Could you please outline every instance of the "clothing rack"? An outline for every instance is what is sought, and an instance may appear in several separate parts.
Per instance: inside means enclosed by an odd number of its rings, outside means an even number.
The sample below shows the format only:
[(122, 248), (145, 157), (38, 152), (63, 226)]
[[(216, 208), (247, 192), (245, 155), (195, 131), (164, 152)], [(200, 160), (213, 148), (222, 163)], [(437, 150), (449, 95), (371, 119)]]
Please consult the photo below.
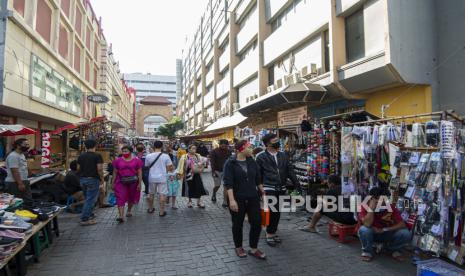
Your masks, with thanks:
[(449, 110), (445, 111), (441, 111), (412, 115), (400, 116), (388, 118), (373, 120), (361, 122), (351, 123), (347, 123), (348, 126), (357, 125), (364, 125), (377, 123), (381, 123), (393, 121), (397, 121), (407, 119), (426, 117), (440, 116), (440, 120), (441, 119), (447, 120), (449, 116), (450, 117), (459, 122), (463, 125), (465, 125), (465, 119), (456, 114), (455, 114), (453, 110)]

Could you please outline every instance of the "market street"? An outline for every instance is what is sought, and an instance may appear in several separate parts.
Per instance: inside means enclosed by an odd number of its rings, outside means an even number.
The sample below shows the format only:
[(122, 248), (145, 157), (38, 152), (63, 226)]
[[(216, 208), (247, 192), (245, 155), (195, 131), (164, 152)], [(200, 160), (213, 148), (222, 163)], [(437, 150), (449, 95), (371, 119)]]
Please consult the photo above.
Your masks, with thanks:
[[(279, 231), (284, 243), (280, 247), (271, 248), (265, 244), (262, 233), (259, 247), (267, 253), (268, 261), (260, 261), (252, 258), (240, 259), (234, 254), (231, 230), (230, 214), (221, 207), (222, 198), (218, 198), (218, 204), (213, 204), (205, 198), (207, 208), (203, 210), (186, 208), (186, 202), (182, 201), (177, 211), (169, 210), (168, 216), (159, 219), (157, 213), (150, 215), (145, 212), (145, 203), (140, 202), (135, 216), (122, 225), (118, 225), (115, 220), (117, 212), (116, 208), (96, 210), (99, 222), (96, 226), (80, 227), (78, 216), (66, 214), (60, 216), (62, 236), (55, 240), (51, 248), (45, 251), (39, 263), (29, 267), (29, 275), (64, 275), (68, 276), (79, 275), (134, 275), (346, 275), (350, 273), (362, 275), (369, 273), (373, 275), (415, 275), (416, 268), (408, 260), (401, 264), (386, 256), (378, 256), (370, 263), (360, 262), (360, 246), (358, 240), (348, 244), (341, 244), (328, 238), (326, 225), (320, 228), (321, 234), (306, 233), (296, 230), (306, 222), (306, 215), (302, 213), (289, 215), (284, 215)], [(204, 173), (204, 181), (211, 192), (212, 179), (209, 173)], [(246, 227), (243, 238), (247, 239), (248, 226)]]

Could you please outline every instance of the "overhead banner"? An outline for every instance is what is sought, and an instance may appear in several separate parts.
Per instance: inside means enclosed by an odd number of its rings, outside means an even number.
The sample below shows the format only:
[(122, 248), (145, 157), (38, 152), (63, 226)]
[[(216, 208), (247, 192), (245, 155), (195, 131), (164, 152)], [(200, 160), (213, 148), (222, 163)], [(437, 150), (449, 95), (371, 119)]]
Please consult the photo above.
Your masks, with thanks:
[(41, 167), (43, 168), (47, 168), (50, 166), (50, 162), (51, 154), (50, 155), (51, 149), (51, 137), (50, 132), (43, 132), (42, 135), (42, 145), (41, 152), (42, 150)]
[(278, 127), (290, 126), (295, 125), (301, 124), (303, 120), (307, 119), (307, 106), (302, 106), (304, 107), (301, 107), (284, 111), (278, 112), (277, 120), (278, 122)]

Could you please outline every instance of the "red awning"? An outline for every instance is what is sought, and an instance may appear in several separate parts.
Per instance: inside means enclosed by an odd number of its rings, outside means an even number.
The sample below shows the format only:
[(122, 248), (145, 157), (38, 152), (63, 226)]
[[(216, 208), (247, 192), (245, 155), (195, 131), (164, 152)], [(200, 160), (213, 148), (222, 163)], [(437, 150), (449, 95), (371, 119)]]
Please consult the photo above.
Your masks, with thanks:
[(30, 128), (25, 127), (22, 125), (0, 125), (0, 136), (9, 136), (24, 135), (28, 135), (35, 134), (37, 131)]
[(57, 129), (56, 130), (51, 132), (51, 134), (59, 134), (63, 132), (63, 131), (70, 130), (93, 123), (106, 120), (106, 117), (104, 116), (99, 116), (101, 117), (97, 117), (93, 118), (86, 122), (82, 122), (77, 124), (72, 124), (66, 125)]

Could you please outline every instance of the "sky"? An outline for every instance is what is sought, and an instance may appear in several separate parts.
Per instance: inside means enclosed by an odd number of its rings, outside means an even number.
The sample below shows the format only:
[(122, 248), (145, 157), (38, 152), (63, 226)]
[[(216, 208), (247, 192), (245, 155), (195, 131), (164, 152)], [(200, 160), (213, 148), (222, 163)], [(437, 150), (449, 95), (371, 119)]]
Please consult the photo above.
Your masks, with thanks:
[(121, 72), (126, 73), (132, 73), (136, 72), (160, 75), (176, 75), (176, 59), (182, 57), (182, 50), (185, 45), (186, 36), (191, 36), (199, 24), (201, 16), (204, 12), (209, 0), (90, 0), (97, 17), (102, 17), (102, 28), (107, 41), (113, 45), (114, 58), (119, 61)]

